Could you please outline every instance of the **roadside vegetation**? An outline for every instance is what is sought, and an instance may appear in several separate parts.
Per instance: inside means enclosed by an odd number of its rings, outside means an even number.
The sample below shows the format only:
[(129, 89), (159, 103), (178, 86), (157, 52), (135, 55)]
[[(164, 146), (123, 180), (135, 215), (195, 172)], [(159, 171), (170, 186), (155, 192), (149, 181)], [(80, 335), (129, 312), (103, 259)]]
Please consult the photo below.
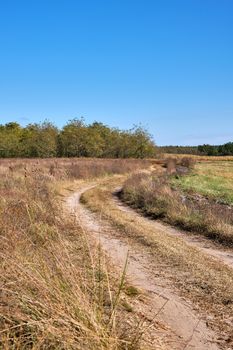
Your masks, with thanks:
[[(122, 177), (111, 181), (106, 181), (101, 185), (87, 191), (83, 194), (81, 199), (86, 206), (93, 211), (101, 215), (101, 219), (105, 219), (116, 227), (116, 238), (120, 235), (121, 239), (126, 241), (133, 248), (135, 245), (142, 255), (150, 256), (150, 270), (157, 276), (162, 276), (163, 281), (167, 279), (171, 281), (173, 287), (175, 286), (184, 297), (191, 302), (204, 314), (208, 314), (208, 326), (218, 330), (219, 335), (219, 339), (215, 341), (220, 343), (225, 342), (225, 349), (231, 348), (232, 344), (232, 328), (233, 294), (232, 286), (233, 280), (233, 274), (231, 268), (205, 254), (199, 249), (189, 245), (181, 238), (167, 233), (163, 228), (155, 227), (153, 221), (148, 219), (129, 210), (123, 210), (117, 206), (113, 196), (113, 191), (124, 183), (126, 177)], [(143, 190), (153, 200), (153, 195), (151, 189), (151, 177), (148, 173), (144, 172), (133, 176), (126, 183), (127, 188), (134, 189), (133, 195), (139, 192), (140, 196), (137, 200), (141, 207), (144, 203)], [(165, 193), (163, 191), (163, 199), (158, 203), (163, 204)], [(156, 193), (161, 184), (156, 183)], [(135, 196), (130, 198), (135, 200)]]
[[(229, 208), (229, 204), (216, 203), (214, 197), (210, 199), (199, 193), (201, 200), (196, 200), (197, 192), (193, 195), (193, 190), (182, 188), (180, 181), (196, 172), (199, 177), (207, 171), (209, 175), (220, 176), (224, 169), (226, 183), (231, 177), (231, 167), (228, 163), (212, 165), (210, 162), (207, 169), (187, 158), (180, 161), (170, 159), (166, 165), (166, 169), (160, 166), (163, 161), (134, 159), (99, 159), (56, 158), (52, 159), (0, 159), (0, 272), (1, 276), (0, 289), (0, 348), (8, 350), (48, 349), (125, 350), (153, 349), (156, 342), (156, 349), (164, 349), (164, 343), (155, 337), (152, 347), (146, 347), (143, 337), (144, 328), (148, 335), (151, 324), (140, 312), (140, 292), (124, 280), (124, 272), (120, 275), (102, 251), (98, 243), (88, 237), (79, 222), (65, 212), (62, 203), (64, 196), (85, 184), (99, 184), (99, 186), (84, 193), (82, 199), (92, 210), (101, 214), (101, 218), (108, 220), (124, 238), (140, 245), (152, 257), (153, 269), (159, 268), (158, 273), (171, 280), (180, 291), (203, 311), (207, 310), (212, 316), (208, 324), (222, 333), (226, 341), (231, 346), (232, 340), (229, 336), (232, 325), (231, 320), (233, 300), (232, 289), (233, 278), (231, 269), (208, 258), (196, 249), (188, 246), (180, 239), (172, 237), (159, 230), (155, 232), (153, 226), (140, 216), (132, 219), (129, 213), (120, 211), (114, 204), (112, 193), (115, 188), (123, 185), (122, 198), (134, 207), (140, 208), (148, 215), (181, 225), (190, 229), (199, 228), (199, 232), (204, 233), (204, 226), (208, 235), (228, 244), (232, 244), (232, 212), (223, 210), (220, 216), (220, 208)], [(126, 180), (131, 172), (136, 173)], [(213, 203), (209, 212), (209, 203)]]
[(146, 214), (156, 219), (160, 219), (170, 224), (176, 225), (184, 229), (203, 234), (210, 238), (228, 245), (233, 245), (233, 211), (232, 204), (233, 196), (232, 177), (233, 175), (231, 162), (213, 163), (202, 163), (198, 164), (193, 168), (193, 160), (185, 158), (182, 166), (182, 160), (180, 161), (181, 165), (174, 159), (167, 162), (167, 171), (161, 173), (155, 172), (150, 173), (140, 172), (132, 175), (124, 184), (121, 194), (121, 198), (130, 205), (141, 210)]
[(233, 205), (233, 162), (227, 162), (222, 161), (215, 163), (202, 163), (196, 164), (195, 168), (196, 169), (189, 174), (185, 176), (178, 176), (173, 178), (171, 182), (174, 186), (179, 188), (187, 193), (200, 194), (207, 198), (216, 200), (219, 203)]
[(64, 160), (44, 160), (1, 160), (0, 171), (0, 272), (1, 276), (0, 291), (1, 300), (0, 307), (0, 348), (17, 350), (30, 349), (86, 349), (90, 350), (105, 349), (138, 349), (140, 337), (138, 318), (131, 315), (124, 305), (128, 305), (126, 294), (123, 302), (121, 296), (124, 283), (124, 276), (118, 276), (106, 261), (104, 256), (97, 244), (91, 243), (80, 225), (63, 211), (61, 205), (61, 189), (65, 188), (69, 191), (75, 179), (89, 179), (111, 174), (128, 172), (130, 168), (145, 167), (145, 162), (136, 161), (84, 160)]

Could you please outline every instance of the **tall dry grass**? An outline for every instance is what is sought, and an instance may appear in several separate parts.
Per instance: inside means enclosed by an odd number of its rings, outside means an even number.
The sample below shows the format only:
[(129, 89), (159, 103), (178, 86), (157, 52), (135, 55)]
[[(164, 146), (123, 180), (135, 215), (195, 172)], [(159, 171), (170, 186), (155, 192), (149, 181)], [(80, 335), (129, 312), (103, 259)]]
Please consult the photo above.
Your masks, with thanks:
[(69, 218), (63, 213), (55, 189), (57, 179), (73, 177), (91, 177), (108, 172), (126, 171), (128, 164), (124, 167), (119, 162), (117, 167), (109, 161), (104, 162), (101, 172), (96, 171), (96, 164), (92, 161), (82, 163), (85, 169), (83, 173), (79, 172), (71, 175), (68, 170), (76, 165), (72, 164), (73, 160), (33, 161), (16, 160), (11, 162), (3, 160), (0, 167), (0, 272), (1, 276), (0, 289), (0, 349), (86, 349), (90, 350), (107, 349), (136, 349), (139, 345), (133, 339), (137, 338), (135, 332), (136, 327), (133, 322), (128, 320), (128, 314), (121, 309), (120, 297), (124, 275), (120, 280), (116, 280), (107, 266), (104, 256), (96, 244), (91, 244), (82, 229), (73, 218)]
[[(233, 272), (231, 268), (224, 264), (214, 259), (198, 248), (188, 244), (180, 237), (175, 236), (158, 226), (155, 227), (152, 221), (144, 219), (141, 215), (136, 215), (131, 211), (123, 210), (118, 206), (113, 198), (113, 189), (122, 185), (125, 177), (121, 177), (106, 181), (101, 185), (87, 191), (83, 194), (82, 199), (87, 206), (96, 213), (100, 213), (103, 218), (109, 221), (113, 224), (118, 235), (133, 247), (136, 242), (137, 249), (144, 253), (148, 252), (151, 259), (150, 268), (154, 271), (155, 275), (171, 281), (171, 285), (176, 287), (183, 296), (197, 307), (203, 316), (208, 313), (207, 326), (216, 330), (219, 335), (219, 340), (222, 339), (226, 348), (229, 349), (232, 347), (232, 337), (233, 291), (232, 287), (233, 281)], [(148, 190), (148, 194), (151, 194), (151, 188), (148, 184), (147, 178), (148, 172), (136, 176), (141, 178), (142, 190)], [(137, 194), (141, 189), (136, 179), (135, 186), (137, 185)], [(139, 205), (142, 198), (142, 193), (138, 200)], [(165, 180), (161, 177), (162, 187)], [(177, 347), (173, 344), (173, 349)], [(219, 342), (220, 349), (222, 344)]]
[(159, 155), (162, 158), (170, 158), (172, 155), (172, 158), (177, 158), (175, 159), (179, 160), (186, 157), (194, 159), (196, 161), (200, 161), (200, 162), (204, 161), (204, 162), (208, 161), (212, 162), (217, 161), (233, 161), (233, 156), (208, 156), (204, 155), (180, 154), (174, 154), (164, 153)]
[(67, 158), (29, 159), (25, 158), (11, 159), (0, 159), (0, 172), (8, 173), (9, 175), (22, 176), (26, 177), (29, 176), (45, 177), (58, 180), (77, 179), (87, 179), (114, 174), (123, 174), (143, 168), (145, 168), (152, 164), (153, 160), (133, 159), (112, 159), (78, 158)]
[(124, 184), (121, 196), (123, 200), (134, 207), (142, 210), (145, 214), (157, 219), (161, 219), (171, 224), (176, 225), (185, 229), (200, 233), (210, 238), (229, 245), (233, 245), (233, 211), (229, 207), (205, 200), (196, 196), (191, 197), (186, 196), (181, 192), (177, 190), (173, 190), (170, 185), (168, 175), (161, 174), (159, 177), (157, 173), (151, 174), (140, 172), (131, 176)]

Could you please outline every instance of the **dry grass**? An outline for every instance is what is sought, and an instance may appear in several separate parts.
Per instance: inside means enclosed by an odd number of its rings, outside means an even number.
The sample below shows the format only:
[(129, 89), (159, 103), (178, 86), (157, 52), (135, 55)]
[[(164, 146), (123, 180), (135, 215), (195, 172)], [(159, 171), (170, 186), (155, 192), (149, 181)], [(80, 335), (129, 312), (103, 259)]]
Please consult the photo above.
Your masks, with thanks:
[(126, 173), (150, 166), (152, 164), (152, 160), (133, 159), (112, 159), (78, 158), (72, 158), (36, 159), (19, 158), (17, 159), (0, 159), (0, 173), (7, 173), (11, 175), (28, 177), (33, 176), (50, 178), (58, 180), (77, 179), (87, 179), (114, 174), (121, 174)]
[(140, 216), (133, 215), (129, 212), (121, 211), (115, 204), (112, 197), (112, 193), (113, 189), (122, 184), (124, 180), (123, 176), (122, 179), (114, 180), (110, 183), (109, 182), (90, 190), (84, 194), (82, 199), (90, 209), (99, 213), (114, 225), (122, 232), (122, 238), (131, 239), (131, 246), (135, 242), (142, 246), (141, 251), (147, 250), (150, 254), (153, 260), (151, 264), (151, 268), (164, 277), (170, 279), (184, 296), (198, 306), (202, 312), (212, 315), (208, 324), (215, 329), (221, 334), (222, 339), (226, 339), (228, 348), (232, 346), (233, 342), (232, 336), (233, 294), (232, 286), (233, 280), (233, 274), (232, 269), (207, 256), (198, 249), (188, 245), (180, 238), (165, 233), (164, 230), (155, 229), (152, 222)]
[[(0, 235), (1, 239), (0, 258), (0, 272), (1, 276), (0, 289), (1, 302), (0, 307), (0, 348), (17, 350), (28, 349), (86, 349), (90, 350), (105, 349), (137, 349), (139, 344), (131, 339), (137, 339), (137, 318), (128, 322), (128, 313), (121, 305), (120, 297), (122, 280), (112, 276), (112, 270), (108, 270), (102, 251), (94, 244), (90, 244), (82, 228), (73, 219), (68, 217), (63, 213), (56, 188), (59, 183), (56, 179), (70, 179), (68, 169), (73, 166), (74, 160), (13, 160), (9, 161), (3, 160), (0, 167)], [(77, 164), (88, 164), (89, 173), (77, 176), (92, 177), (96, 175), (96, 164), (93, 159), (86, 163), (81, 160)], [(114, 161), (108, 160), (100, 163), (107, 165), (107, 173), (119, 171), (120, 164), (116, 170)], [(125, 169), (121, 164), (121, 172), (128, 170), (128, 163)], [(132, 167), (137, 166), (132, 162)]]
[[(163, 174), (159, 176), (157, 173), (138, 173), (131, 176), (124, 184), (121, 196), (123, 200), (133, 207), (141, 209), (144, 213), (156, 219), (159, 218), (171, 224), (176, 225), (185, 229), (200, 233), (208, 237), (228, 245), (233, 245), (233, 213), (232, 209), (228, 207), (215, 202), (211, 202), (206, 199), (196, 195), (187, 195), (177, 190), (171, 188), (170, 183), (185, 182), (187, 178), (192, 180), (192, 175), (187, 175), (176, 178), (176, 177), (170, 178)], [(200, 178), (198, 184), (200, 187)], [(203, 162), (202, 166), (205, 166)]]
[(171, 158), (181, 159), (188, 156), (188, 158), (191, 158), (195, 160), (196, 161), (204, 161), (204, 162), (208, 161), (212, 162), (213, 161), (218, 161), (216, 162), (223, 161), (233, 161), (233, 156), (202, 156), (198, 155), (176, 154), (171, 154), (165, 153), (161, 155), (161, 158), (168, 158), (173, 157)]

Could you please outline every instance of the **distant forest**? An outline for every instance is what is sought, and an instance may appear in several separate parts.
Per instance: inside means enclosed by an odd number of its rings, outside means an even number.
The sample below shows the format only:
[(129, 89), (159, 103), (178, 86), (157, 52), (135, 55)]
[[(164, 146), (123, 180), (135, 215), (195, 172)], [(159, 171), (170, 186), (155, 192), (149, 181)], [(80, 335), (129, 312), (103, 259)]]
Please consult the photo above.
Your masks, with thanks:
[(111, 158), (138, 158), (155, 157), (157, 153), (184, 154), (204, 155), (213, 156), (233, 155), (233, 142), (215, 146), (206, 144), (197, 146), (170, 146), (156, 147), (155, 143), (152, 137), (144, 127), (136, 126), (129, 130), (121, 130), (117, 128), (112, 128), (100, 122), (95, 122), (87, 125), (83, 118), (70, 120), (63, 128), (59, 129), (53, 124), (47, 121), (40, 123), (29, 124), (24, 127), (15, 122), (11, 122), (4, 125), (0, 125), (0, 157), (4, 158), (11, 157), (39, 157), (43, 158), (56, 157), (88, 157)]
[(147, 130), (140, 126), (136, 126), (129, 130), (121, 130), (109, 127), (99, 122), (95, 122), (91, 124), (87, 125), (83, 119), (74, 119), (68, 122), (62, 129), (58, 129), (55, 125), (47, 121), (40, 123), (29, 124), (25, 128), (15, 122), (11, 122), (4, 125), (0, 125), (0, 157), (4, 158), (11, 157), (39, 157), (43, 158), (54, 157), (91, 157), (114, 158), (137, 158), (154, 157), (157, 149), (152, 137)]
[(229, 142), (222, 145), (211, 145), (207, 144), (196, 146), (168, 146), (160, 147), (160, 152), (164, 153), (179, 154), (188, 154), (199, 155), (216, 156), (233, 155), (233, 142)]

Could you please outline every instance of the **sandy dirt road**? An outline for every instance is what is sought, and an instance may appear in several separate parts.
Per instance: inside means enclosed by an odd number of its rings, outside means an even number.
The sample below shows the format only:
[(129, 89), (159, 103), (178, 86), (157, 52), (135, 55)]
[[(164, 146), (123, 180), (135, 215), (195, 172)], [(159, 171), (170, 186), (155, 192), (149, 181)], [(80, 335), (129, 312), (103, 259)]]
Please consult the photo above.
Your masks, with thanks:
[[(153, 225), (155, 230), (159, 230), (164, 232), (166, 234), (173, 236), (182, 238), (189, 246), (197, 247), (207, 255), (214, 258), (224, 264), (233, 269), (233, 249), (225, 247), (222, 245), (214, 243), (213, 241), (199, 234), (188, 232), (188, 233), (183, 230), (173, 227), (161, 221), (148, 218), (141, 215), (141, 220), (148, 221)], [(116, 188), (113, 193), (112, 199), (116, 205), (117, 208), (124, 212), (130, 213), (131, 217), (138, 217), (139, 213), (124, 203), (118, 198), (118, 194), (121, 188)]]
[[(165, 278), (158, 275), (155, 270), (151, 268), (151, 264), (150, 257), (142, 250), (140, 246), (132, 245), (125, 238), (115, 234), (116, 229), (104, 220), (98, 214), (94, 214), (80, 203), (80, 198), (83, 193), (97, 185), (95, 184), (89, 184), (76, 191), (67, 197), (66, 204), (70, 213), (74, 215), (91, 239), (98, 241), (117, 269), (122, 270), (128, 254), (127, 275), (127, 279), (133, 285), (141, 289), (147, 297), (147, 301), (143, 307), (143, 311), (148, 319), (152, 322), (162, 322), (166, 328), (170, 330), (167, 334), (168, 349), (184, 349), (189, 350), (193, 349), (200, 350), (216, 350), (220, 348), (216, 341), (216, 336), (207, 325), (206, 320), (206, 315), (201, 315), (193, 308), (192, 304), (183, 299), (176, 291), (172, 289), (170, 284)], [(127, 210), (120, 202), (115, 199), (117, 206), (122, 208), (122, 210)], [(132, 209), (132, 215), (140, 215), (136, 213)]]

